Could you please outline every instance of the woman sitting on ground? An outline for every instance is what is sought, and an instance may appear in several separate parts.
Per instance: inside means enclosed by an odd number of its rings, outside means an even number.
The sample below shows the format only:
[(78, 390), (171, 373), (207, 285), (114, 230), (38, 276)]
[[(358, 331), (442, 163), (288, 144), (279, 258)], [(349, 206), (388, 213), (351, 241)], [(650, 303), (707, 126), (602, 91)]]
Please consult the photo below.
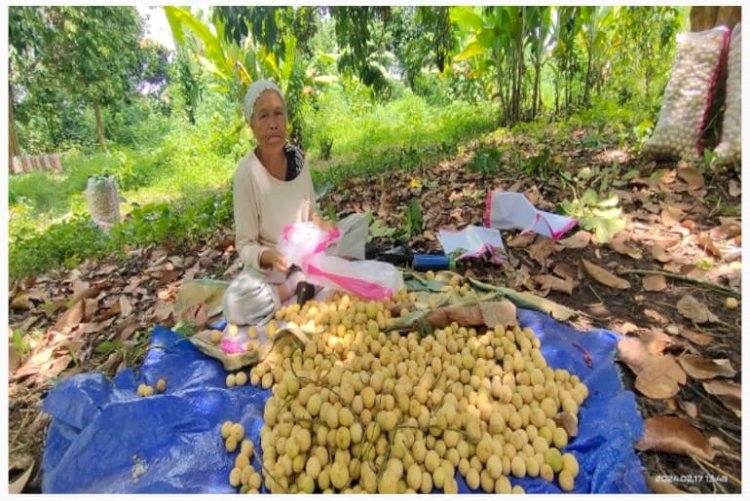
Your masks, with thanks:
[[(305, 279), (300, 269), (295, 269), (275, 247), (284, 226), (298, 222), (313, 221), (324, 229), (332, 229), (334, 224), (320, 219), (316, 212), (312, 177), (301, 150), (287, 141), (287, 118), (285, 102), (278, 87), (270, 80), (258, 80), (249, 87), (244, 101), (243, 112), (257, 142), (257, 147), (239, 162), (234, 179), (234, 200), (235, 246), (244, 266), (243, 272), (231, 283), (224, 296), (223, 311), (228, 322), (240, 325), (261, 325), (269, 321), (281, 304), (295, 294), (299, 283)], [(342, 233), (341, 247), (352, 248), (344, 243), (353, 239), (361, 239), (361, 252), (342, 257), (364, 259), (364, 242), (367, 230), (366, 218), (359, 214), (354, 214), (339, 222), (338, 226)], [(329, 253), (336, 254), (336, 246)]]

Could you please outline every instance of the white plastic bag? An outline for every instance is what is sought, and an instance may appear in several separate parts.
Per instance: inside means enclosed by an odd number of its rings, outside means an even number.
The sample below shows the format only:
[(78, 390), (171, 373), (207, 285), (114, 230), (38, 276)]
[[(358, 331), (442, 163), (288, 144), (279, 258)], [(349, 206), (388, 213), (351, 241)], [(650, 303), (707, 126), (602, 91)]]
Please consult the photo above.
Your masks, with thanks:
[(577, 220), (564, 216), (539, 210), (521, 193), (498, 190), (488, 192), (485, 211), (485, 226), (502, 230), (507, 229), (520, 229), (524, 233), (533, 232), (557, 240), (577, 224)]
[(661, 157), (694, 160), (703, 157), (703, 147), (702, 138), (717, 85), (724, 53), (728, 44), (729, 32), (726, 27), (720, 26), (710, 30), (694, 33), (678, 34), (678, 44), (676, 57), (664, 95), (658, 121), (652, 136), (643, 146), (643, 152), (657, 158)]
[(108, 176), (93, 176), (88, 178), (87, 188), (84, 193), (88, 203), (89, 212), (96, 223), (104, 228), (108, 228), (119, 221), (120, 217), (119, 208), (119, 197), (115, 179)]
[(304, 222), (286, 226), (283, 230), (277, 248), (293, 263), (300, 267), (310, 283), (352, 293), (364, 299), (377, 300), (391, 297), (404, 286), (403, 278), (399, 270), (389, 263), (370, 261), (349, 261), (339, 257), (326, 255), (324, 251), (341, 237), (341, 232), (338, 228), (328, 232), (323, 231), (312, 222)]
[(487, 256), (494, 264), (501, 264), (503, 260), (504, 245), (499, 230), (495, 228), (487, 228), (474, 225), (470, 225), (459, 231), (454, 231), (446, 229), (439, 229), (438, 239), (446, 255), (450, 255), (458, 251), (463, 253), (457, 257), (458, 260), (471, 258), (475, 258)]
[(741, 25), (739, 22), (733, 29), (728, 58), (728, 69), (726, 91), (725, 110), (723, 119), (722, 136), (721, 143), (715, 148), (718, 164), (739, 164), (741, 160), (741, 68), (742, 64), (741, 55)]

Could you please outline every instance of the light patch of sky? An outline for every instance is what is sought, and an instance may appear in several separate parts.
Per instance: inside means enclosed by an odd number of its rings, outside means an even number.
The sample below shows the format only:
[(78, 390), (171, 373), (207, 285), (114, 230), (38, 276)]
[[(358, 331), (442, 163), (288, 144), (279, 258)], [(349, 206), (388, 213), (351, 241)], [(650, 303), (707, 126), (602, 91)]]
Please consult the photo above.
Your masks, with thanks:
[(139, 14), (145, 21), (145, 37), (154, 40), (171, 51), (175, 50), (174, 42), (171, 31), (163, 9), (161, 7), (149, 6), (137, 6), (137, 10)]

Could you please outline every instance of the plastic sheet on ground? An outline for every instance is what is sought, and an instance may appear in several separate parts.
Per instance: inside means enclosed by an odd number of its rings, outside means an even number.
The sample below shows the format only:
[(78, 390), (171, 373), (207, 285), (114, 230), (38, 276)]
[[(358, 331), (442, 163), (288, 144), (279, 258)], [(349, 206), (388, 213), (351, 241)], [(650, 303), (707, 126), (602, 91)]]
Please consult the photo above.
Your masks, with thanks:
[[(150, 350), (140, 371), (127, 369), (110, 381), (98, 373), (76, 375), (60, 383), (45, 399), (42, 409), (53, 417), (46, 441), (43, 464), (43, 493), (95, 492), (100, 493), (208, 493), (237, 492), (227, 481), (237, 453), (226, 453), (220, 434), (220, 426), (225, 420), (240, 421), (258, 450), (264, 403), (271, 393), (251, 386), (225, 388), (226, 373), (219, 362), (202, 354), (187, 339), (158, 325), (153, 331)], [(580, 410), (579, 435), (564, 449), (576, 455), (580, 465), (575, 492), (600, 493), (648, 493), (640, 462), (631, 446), (643, 433), (643, 422), (637, 411), (634, 394), (623, 390), (614, 360), (617, 336), (604, 330), (581, 333), (539, 313), (518, 309), (521, 326), (530, 326), (541, 339), (543, 353), (552, 367), (566, 369), (579, 376), (589, 386), (590, 396)], [(512, 484), (521, 484), (528, 493), (560, 493), (559, 485), (538, 479), (510, 477)], [(136, 390), (139, 383), (155, 384), (160, 377), (168, 381), (166, 393), (144, 398), (137, 396)], [(460, 492), (469, 492), (462, 478), (457, 474)], [(592, 368), (587, 365), (583, 350), (591, 355)], [(260, 463), (255, 458), (254, 467), (259, 471)]]

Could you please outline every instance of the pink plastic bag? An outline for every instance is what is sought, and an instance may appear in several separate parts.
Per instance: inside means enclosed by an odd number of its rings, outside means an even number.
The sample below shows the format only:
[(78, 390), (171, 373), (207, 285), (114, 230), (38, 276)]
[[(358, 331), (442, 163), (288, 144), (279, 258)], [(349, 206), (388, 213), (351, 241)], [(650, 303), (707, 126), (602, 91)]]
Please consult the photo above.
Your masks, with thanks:
[(520, 193), (496, 190), (488, 192), (486, 201), (484, 225), (490, 228), (496, 228), (501, 230), (514, 229), (522, 230), (522, 234), (533, 232), (557, 240), (576, 225), (577, 221), (571, 218), (561, 215), (539, 210), (530, 202), (526, 196)]
[(403, 278), (399, 270), (389, 263), (373, 261), (351, 261), (335, 256), (326, 255), (324, 251), (341, 237), (341, 232), (337, 229), (327, 232), (323, 231), (310, 221), (286, 226), (283, 230), (278, 245), (279, 250), (293, 263), (300, 267), (310, 283), (352, 293), (364, 299), (379, 300), (391, 297), (404, 286)]

